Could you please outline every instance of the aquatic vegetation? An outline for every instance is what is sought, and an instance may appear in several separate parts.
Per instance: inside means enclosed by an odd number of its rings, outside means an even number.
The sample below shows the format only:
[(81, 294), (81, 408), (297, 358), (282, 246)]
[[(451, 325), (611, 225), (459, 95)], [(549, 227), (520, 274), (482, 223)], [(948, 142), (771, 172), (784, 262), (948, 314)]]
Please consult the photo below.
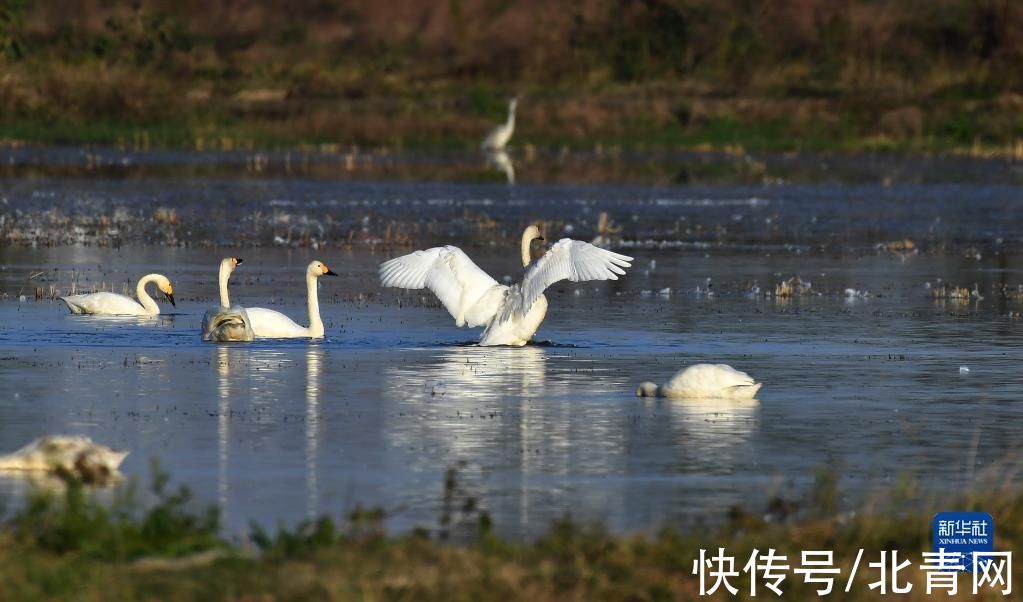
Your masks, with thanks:
[(774, 291), (774, 296), (783, 299), (811, 295), (815, 294), (811, 282), (802, 280), (799, 276), (795, 276), (776, 284)]
[(951, 285), (946, 282), (942, 282), (937, 286), (931, 288), (929, 296), (934, 299), (943, 300), (951, 300), (961, 302), (965, 302), (970, 300), (971, 294), (970, 290), (965, 287), (959, 287)]

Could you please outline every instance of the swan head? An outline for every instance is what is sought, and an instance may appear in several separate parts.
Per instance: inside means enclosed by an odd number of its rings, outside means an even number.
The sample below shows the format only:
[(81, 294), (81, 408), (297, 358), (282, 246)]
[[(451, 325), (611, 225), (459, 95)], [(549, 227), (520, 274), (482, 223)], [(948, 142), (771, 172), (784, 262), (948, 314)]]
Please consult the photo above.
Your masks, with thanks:
[(514, 97), (509, 100), (509, 108), (510, 112), (514, 113), (515, 112), (517, 107), (518, 99), (517, 97)]
[(532, 240), (544, 240), (539, 228), (535, 225), (529, 225), (523, 232), (521, 243), (521, 253), (523, 265), (524, 267), (528, 267), (531, 262), (531, 257), (530, 248)]
[(222, 260), (221, 264), (224, 269), (229, 273), (233, 272), (234, 269), (244, 261), (240, 258), (236, 257), (227, 257)]
[(170, 281), (165, 276), (160, 276), (156, 281), (159, 289), (165, 296), (168, 301), (174, 306), (176, 307), (176, 305), (173, 294), (173, 287)]
[(338, 274), (330, 269), (323, 263), (317, 260), (310, 263), (307, 269), (307, 274), (315, 278), (326, 275), (327, 276), (337, 276)]
[(657, 397), (658, 391), (658, 385), (652, 382), (647, 381), (642, 383), (636, 388), (636, 397)]
[(544, 239), (538, 226), (534, 225), (530, 225), (523, 231), (523, 241), (527, 242), (531, 242), (533, 240), (544, 240)]

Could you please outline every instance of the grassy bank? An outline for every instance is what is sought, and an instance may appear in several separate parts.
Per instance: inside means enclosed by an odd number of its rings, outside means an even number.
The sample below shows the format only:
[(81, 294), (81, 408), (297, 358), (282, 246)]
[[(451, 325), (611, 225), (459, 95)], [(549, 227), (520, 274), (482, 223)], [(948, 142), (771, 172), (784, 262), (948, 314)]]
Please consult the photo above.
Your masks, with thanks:
[[(582, 97), (568, 91), (538, 99), (522, 94), (513, 147), (585, 150), (680, 150), (740, 153), (762, 151), (825, 152), (887, 152), (1023, 158), (1023, 126), (1011, 111), (998, 105), (1016, 103), (1012, 98), (964, 106), (952, 103), (923, 108), (848, 107), (844, 102), (764, 98), (673, 100), (685, 94), (662, 90), (650, 98), (621, 98), (643, 92), (626, 87), (614, 93), (603, 91)], [(0, 120), (0, 144), (97, 145), (135, 149), (254, 150), (263, 149), (344, 152), (367, 150), (476, 149), (483, 134), (504, 117), (500, 108), (475, 113), (466, 110), (466, 98), (452, 95), (430, 98), (378, 98), (376, 102), (339, 100), (329, 104), (285, 101), (237, 102), (231, 100), (192, 107), (179, 113), (135, 120), (111, 113), (83, 119), (32, 114)]]
[(878, 3), (867, 0), (785, 0), (751, 8), (744, 0), (582, 1), (551, 9), (543, 0), (428, 2), (409, 0), (388, 3), (305, 0), (248, 5), (147, 0), (131, 4), (10, 0), (0, 4), (0, 139), (10, 142), (199, 148), (474, 148), (488, 129), (503, 118), (508, 96), (522, 98), (515, 144), (541, 147), (950, 152), (1023, 157), (1023, 79), (1018, 68), (1023, 55), (1023, 4), (953, 0)]
[[(436, 528), (393, 537), (383, 531), (385, 517), (379, 512), (356, 510), (338, 525), (328, 517), (270, 535), (257, 527), (248, 542), (227, 541), (219, 535), (216, 511), (197, 511), (186, 489), (174, 489), (158, 472), (154, 482), (155, 503), (143, 512), (130, 491), (117, 494), (113, 502), (102, 502), (73, 482), (62, 495), (38, 493), (25, 508), (7, 520), (0, 534), (0, 595), (5, 600), (348, 600), (352, 599), (437, 600), (698, 600), (699, 584), (690, 571), (700, 549), (726, 548), (740, 572), (753, 550), (777, 549), (795, 567), (801, 550), (833, 550), (842, 574), (836, 581), (836, 592), (844, 588), (858, 548), (866, 555), (846, 600), (877, 599), (867, 585), (878, 577), (863, 567), (883, 550), (897, 549), (918, 564), (928, 547), (931, 513), (912, 509), (899, 494), (860, 513), (835, 516), (837, 479), (823, 472), (814, 489), (801, 500), (774, 500), (761, 512), (732, 509), (723, 525), (684, 532), (664, 530), (652, 536), (615, 535), (566, 520), (553, 525), (536, 542), (516, 543), (494, 535), (489, 518), (455, 495), (457, 506), (445, 511)], [(1023, 540), (1023, 496), (1003, 488), (978, 498), (966, 498), (939, 508), (976, 509), (993, 513), (997, 532), (996, 549), (1018, 551)], [(790, 572), (782, 587), (786, 599), (811, 599), (817, 589)], [(909, 599), (924, 599), (923, 576), (912, 567), (902, 575), (916, 585)], [(750, 581), (744, 574), (731, 580), (733, 586), (748, 590)], [(969, 594), (969, 576), (960, 576), (960, 593)], [(458, 490), (453, 471), (444, 491)], [(449, 543), (447, 535), (459, 531), (459, 543)]]

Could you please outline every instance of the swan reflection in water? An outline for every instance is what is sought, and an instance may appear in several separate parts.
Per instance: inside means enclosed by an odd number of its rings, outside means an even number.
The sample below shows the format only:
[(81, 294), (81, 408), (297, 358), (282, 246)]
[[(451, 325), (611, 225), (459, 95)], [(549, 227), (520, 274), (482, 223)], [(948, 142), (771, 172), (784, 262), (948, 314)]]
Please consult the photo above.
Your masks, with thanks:
[(313, 520), (319, 515), (318, 502), (319, 498), (318, 475), (318, 451), (321, 432), (321, 411), (320, 404), (321, 382), (321, 368), (323, 364), (324, 351), (316, 345), (310, 345), (306, 352), (306, 386), (305, 391), (306, 413), (306, 429), (305, 433), (306, 441), (306, 478), (307, 518)]
[(400, 421), (386, 429), (386, 436), (398, 445), (420, 449), (429, 449), (442, 454), (442, 459), (419, 456), (413, 459), (419, 469), (432, 470), (438, 461), (450, 463), (475, 460), (482, 449), (524, 449), (528, 447), (530, 415), (536, 409), (533, 404), (537, 397), (548, 394), (545, 381), (546, 355), (544, 350), (530, 346), (511, 348), (467, 346), (425, 351), (402, 363), (385, 369), (385, 394), (402, 408)]
[(671, 429), (672, 446), (685, 451), (686, 461), (694, 464), (697, 469), (715, 471), (723, 466), (731, 466), (739, 456), (748, 453), (750, 441), (758, 427), (760, 408), (760, 402), (755, 399), (745, 400), (679, 398), (675, 399), (661, 399), (656, 402), (662, 410), (668, 413)]
[[(254, 408), (279, 406), (279, 400), (287, 398), (286, 391), (294, 390), (294, 378), (299, 376), (291, 370), (297, 367), (286, 351), (249, 349), (228, 345), (218, 345), (216, 353), (218, 408), (217, 436), (218, 440), (218, 469), (217, 492), (224, 523), (229, 524), (230, 494), (230, 427), (234, 412)], [(319, 488), (318, 469), (319, 441), (321, 434), (321, 374), (324, 361), (324, 350), (312, 344), (305, 352), (304, 404), (305, 430), (306, 511), (309, 519), (319, 515)], [(232, 399), (247, 399), (246, 408), (232, 408)]]
[(228, 471), (229, 459), (230, 419), (230, 403), (232, 391), (232, 385), (230, 377), (231, 367), (231, 351), (227, 345), (219, 345), (217, 349), (218, 399), (218, 418), (217, 429), (218, 451), (218, 468), (217, 493), (223, 519), (226, 524), (229, 505)]
[[(459, 485), (465, 492), (496, 506), (511, 503), (518, 507), (514, 510), (491, 507), (492, 512), (517, 514), (528, 523), (530, 496), (526, 482), (529, 475), (540, 470), (539, 464), (550, 461), (549, 457), (538, 458), (522, 452), (539, 446), (550, 447), (553, 440), (567, 436), (563, 429), (567, 423), (557, 420), (548, 422), (543, 416), (547, 412), (535, 400), (552, 395), (546, 377), (547, 350), (529, 345), (517, 348), (468, 346), (418, 352), (403, 364), (384, 369), (385, 394), (402, 408), (403, 418), (392, 416), (397, 421), (384, 430), (393, 445), (421, 451), (405, 459), (413, 470), (429, 472), (441, 467), (461, 465)], [(515, 495), (488, 500), (482, 493), (484, 472), (478, 463), (483, 457), (500, 457), (510, 463), (503, 468), (516, 474)]]
[(515, 172), (514, 165), (509, 155), (503, 150), (491, 150), (485, 152), (485, 158), (487, 167), (495, 169), (504, 173), (509, 184), (515, 184)]
[(525, 397), (538, 395), (545, 392), (545, 352), (538, 347), (528, 346), (519, 348), (460, 346), (441, 350), (428, 357), (420, 357), (403, 365), (386, 368), (388, 388), (396, 399), (411, 401), (429, 401), (434, 411), (468, 411), (482, 401), (496, 401), (515, 395)]

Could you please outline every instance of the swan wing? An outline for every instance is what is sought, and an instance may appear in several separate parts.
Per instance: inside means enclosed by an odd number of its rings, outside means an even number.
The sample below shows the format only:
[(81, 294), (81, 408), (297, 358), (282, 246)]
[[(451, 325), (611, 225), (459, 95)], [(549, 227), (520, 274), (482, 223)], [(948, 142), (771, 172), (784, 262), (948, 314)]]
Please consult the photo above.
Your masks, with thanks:
[[(498, 286), (498, 282), (477, 266), (461, 249), (450, 245), (416, 252), (384, 262), (378, 269), (382, 286), (412, 289), (429, 289), (434, 293), (456, 321), (457, 326), (466, 325), (466, 315), (487, 292)], [(482, 324), (480, 316), (475, 316), (470, 326)]]
[(619, 275), (625, 275), (625, 269), (631, 267), (632, 258), (600, 248), (586, 242), (565, 238), (552, 245), (544, 256), (531, 263), (520, 286), (513, 288), (505, 307), (503, 319), (513, 315), (525, 315), (536, 301), (550, 285), (562, 280), (569, 280), (575, 282), (597, 280), (617, 280)]
[(255, 337), (266, 338), (302, 338), (309, 337), (309, 329), (298, 324), (281, 312), (265, 308), (250, 308), (245, 309), (248, 316), (251, 328)]
[(108, 292), (93, 293), (67, 296), (61, 298), (67, 305), (73, 314), (112, 315), (146, 315), (145, 308), (135, 300), (127, 296)]

